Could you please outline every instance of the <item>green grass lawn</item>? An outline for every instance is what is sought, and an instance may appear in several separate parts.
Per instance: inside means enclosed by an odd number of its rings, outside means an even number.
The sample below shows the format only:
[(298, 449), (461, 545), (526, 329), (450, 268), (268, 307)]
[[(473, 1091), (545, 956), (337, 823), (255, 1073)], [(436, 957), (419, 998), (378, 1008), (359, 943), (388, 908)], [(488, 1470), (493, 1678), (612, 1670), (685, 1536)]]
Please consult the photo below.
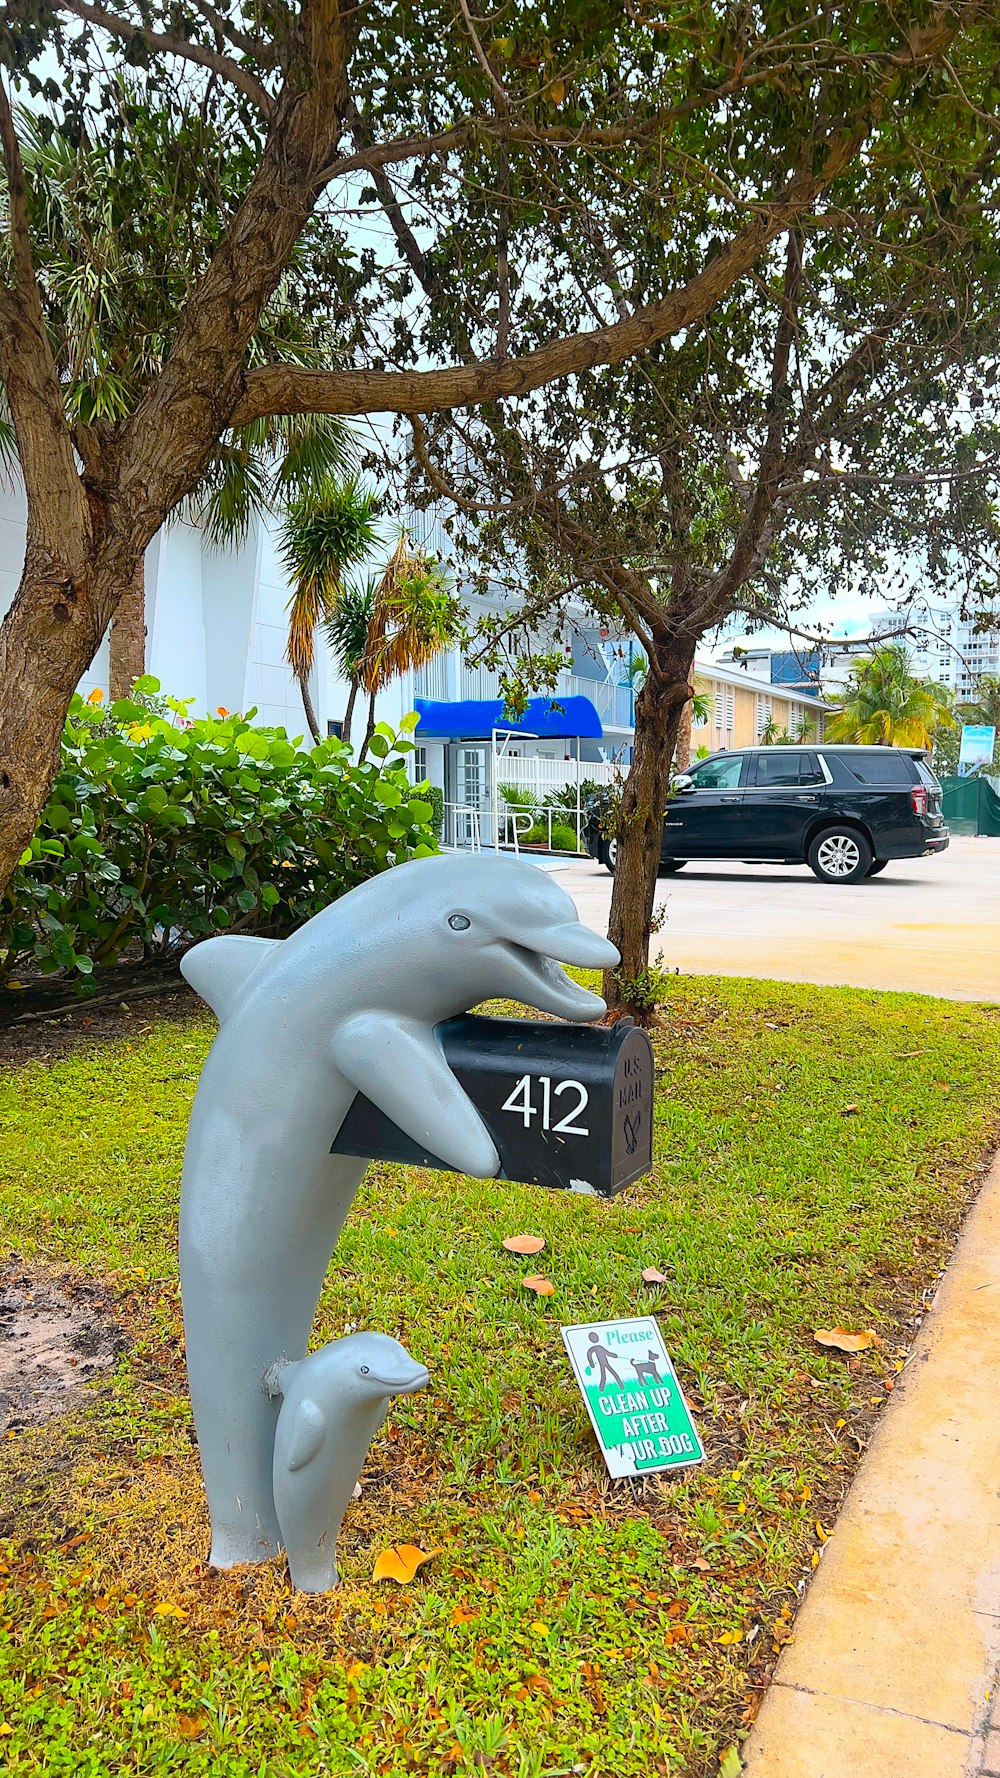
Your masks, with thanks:
[[(281, 1562), (218, 1576), (204, 1565), (208, 1539), (184, 1386), (176, 1273), (176, 1207), (186, 1114), (213, 1027), (207, 1016), (169, 1023), (133, 1015), (127, 1040), (82, 1043), (59, 1060), (0, 1077), (0, 1235), (6, 1252), (103, 1279), (135, 1342), (115, 1379), (95, 1385), (82, 1413), (0, 1442), (0, 1768), (15, 1774), (211, 1773), (217, 1778), (416, 1773), (620, 1778), (717, 1773), (720, 1753), (739, 1742), (872, 1424), (903, 1361), (915, 1319), (952, 1243), (998, 1119), (1000, 1008), (751, 981), (675, 980), (656, 1041), (659, 1109), (653, 1174), (611, 1202), (386, 1167), (371, 1170), (336, 1254), (321, 1305), (318, 1338), (360, 1325), (391, 1332), (432, 1369), (430, 1390), (394, 1404), (341, 1539), (344, 1586), (325, 1600), (291, 1594)], [(605, 1476), (560, 1343), (559, 1324), (640, 1314), (655, 1310), (704, 1437), (709, 1461), (678, 1477), (611, 1483)], [(407, 1589), (370, 1580), (377, 1553), (402, 1540), (440, 1551)], [(879, 1344), (854, 1361), (823, 1353), (812, 1333), (834, 1325), (878, 1330)], [(526, 1264), (500, 1247), (506, 1234), (544, 1235), (546, 1251)], [(534, 1269), (553, 1279), (555, 1295), (536, 1301), (520, 1283)], [(670, 1280), (651, 1290), (639, 1275), (653, 1264)]]

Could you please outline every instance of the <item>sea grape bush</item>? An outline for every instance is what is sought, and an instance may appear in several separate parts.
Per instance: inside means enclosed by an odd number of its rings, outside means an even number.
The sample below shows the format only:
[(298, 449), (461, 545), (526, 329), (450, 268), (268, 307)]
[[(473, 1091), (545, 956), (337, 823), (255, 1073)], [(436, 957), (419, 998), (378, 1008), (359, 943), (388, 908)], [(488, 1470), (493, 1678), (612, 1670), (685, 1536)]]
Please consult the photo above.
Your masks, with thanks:
[(196, 939), (224, 931), (282, 936), (358, 883), (396, 863), (436, 851), (431, 805), (408, 782), (404, 762), (416, 716), (405, 718), (399, 735), (380, 724), (361, 763), (335, 738), (304, 750), (281, 729), (254, 726), (251, 713), (189, 720), (185, 704), (161, 697), (159, 683), (149, 675), (135, 684), (134, 695), (103, 710), (75, 696), (65, 726), (60, 767), (38, 828), (0, 904), (0, 987), (26, 971), (71, 972), (85, 991), (98, 971), (124, 955), (164, 961)]

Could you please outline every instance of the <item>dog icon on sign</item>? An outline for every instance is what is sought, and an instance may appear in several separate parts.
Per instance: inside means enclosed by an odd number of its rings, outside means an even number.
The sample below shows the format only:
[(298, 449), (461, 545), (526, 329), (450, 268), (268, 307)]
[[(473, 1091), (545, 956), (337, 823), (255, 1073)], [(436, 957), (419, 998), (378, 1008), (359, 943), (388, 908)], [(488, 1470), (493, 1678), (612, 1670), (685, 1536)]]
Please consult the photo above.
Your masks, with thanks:
[(658, 1359), (655, 1351), (649, 1350), (646, 1360), (636, 1359), (629, 1360), (636, 1373), (636, 1383), (644, 1382), (659, 1386), (660, 1380), (657, 1369)]

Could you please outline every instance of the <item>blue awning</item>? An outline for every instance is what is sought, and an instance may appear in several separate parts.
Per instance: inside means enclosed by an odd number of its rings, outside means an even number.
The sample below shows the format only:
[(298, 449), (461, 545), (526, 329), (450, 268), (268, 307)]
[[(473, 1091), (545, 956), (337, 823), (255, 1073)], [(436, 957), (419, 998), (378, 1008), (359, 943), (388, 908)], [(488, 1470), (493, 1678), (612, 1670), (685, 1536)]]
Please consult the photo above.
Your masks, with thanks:
[(522, 717), (506, 717), (503, 700), (467, 700), (452, 702), (415, 698), (414, 707), (420, 719), (414, 733), (415, 741), (487, 739), (495, 731), (525, 734), (545, 740), (578, 738), (601, 739), (604, 731), (597, 710), (587, 697), (568, 696), (561, 698), (530, 698)]

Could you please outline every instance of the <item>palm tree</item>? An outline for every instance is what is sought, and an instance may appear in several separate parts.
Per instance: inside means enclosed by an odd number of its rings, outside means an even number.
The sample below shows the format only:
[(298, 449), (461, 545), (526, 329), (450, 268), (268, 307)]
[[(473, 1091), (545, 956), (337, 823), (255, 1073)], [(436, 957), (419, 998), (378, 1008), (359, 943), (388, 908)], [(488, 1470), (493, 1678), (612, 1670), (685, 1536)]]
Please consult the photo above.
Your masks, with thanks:
[(368, 719), (362, 754), (367, 748), (375, 728), (376, 694), (398, 676), (424, 665), (458, 639), (463, 611), (451, 592), (441, 566), (418, 551), (410, 553), (407, 535), (403, 532), (375, 590), (360, 680), (369, 694)]
[(350, 744), (352, 718), (357, 694), (361, 684), (369, 630), (374, 609), (377, 581), (370, 576), (363, 584), (345, 584), (324, 627), (328, 643), (341, 675), (348, 680), (350, 690), (342, 724), (341, 739)]
[(955, 725), (945, 688), (911, 676), (907, 651), (899, 645), (885, 645), (868, 658), (857, 661), (851, 671), (843, 705), (827, 724), (826, 735), (830, 741), (870, 745), (930, 747), (936, 730)]
[(362, 489), (356, 477), (339, 483), (332, 480), (318, 490), (290, 500), (280, 529), (279, 548), (283, 564), (294, 584), (289, 606), (287, 657), (301, 691), (308, 726), (316, 743), (321, 737), (309, 689), (309, 678), (313, 669), (316, 625), (331, 619), (343, 594), (345, 571), (365, 560), (377, 539), (378, 498), (374, 493)]

